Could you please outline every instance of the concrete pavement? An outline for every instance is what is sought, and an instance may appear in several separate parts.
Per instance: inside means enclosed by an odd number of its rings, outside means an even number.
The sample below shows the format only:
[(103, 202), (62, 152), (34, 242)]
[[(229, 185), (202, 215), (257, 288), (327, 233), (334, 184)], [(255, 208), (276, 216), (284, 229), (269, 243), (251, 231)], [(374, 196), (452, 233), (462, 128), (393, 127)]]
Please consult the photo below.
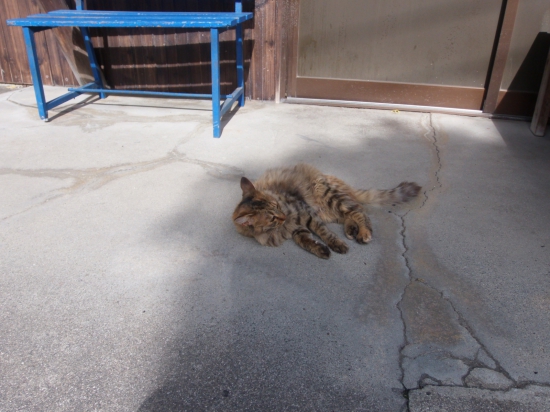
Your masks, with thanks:
[[(48, 124), (39, 120), (31, 87), (0, 93), (0, 411), (440, 411), (550, 411), (550, 319), (550, 137), (536, 138), (524, 122), (446, 115), (250, 102), (227, 118), (220, 139), (212, 139), (210, 102), (109, 96), (105, 101), (84, 96), (51, 112)], [(323, 261), (288, 242), (278, 248), (266, 248), (235, 233), (230, 216), (240, 197), (239, 177), (257, 178), (266, 168), (306, 161), (358, 187), (390, 188), (407, 179), (424, 186), (423, 194), (410, 205), (371, 209), (375, 239), (367, 246), (350, 243), (350, 252)], [(65, 91), (59, 88), (46, 88), (48, 99)]]

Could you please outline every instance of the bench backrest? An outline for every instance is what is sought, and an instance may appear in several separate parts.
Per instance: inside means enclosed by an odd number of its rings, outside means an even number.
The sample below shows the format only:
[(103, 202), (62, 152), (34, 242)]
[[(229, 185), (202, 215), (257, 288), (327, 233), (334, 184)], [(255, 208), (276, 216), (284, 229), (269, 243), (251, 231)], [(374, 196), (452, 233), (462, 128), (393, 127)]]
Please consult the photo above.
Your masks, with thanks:
[[(75, 0), (76, 4), (76, 9), (79, 10), (85, 10), (85, 1), (87, 0)], [(241, 13), (242, 11), (242, 0), (235, 0), (235, 12)]]

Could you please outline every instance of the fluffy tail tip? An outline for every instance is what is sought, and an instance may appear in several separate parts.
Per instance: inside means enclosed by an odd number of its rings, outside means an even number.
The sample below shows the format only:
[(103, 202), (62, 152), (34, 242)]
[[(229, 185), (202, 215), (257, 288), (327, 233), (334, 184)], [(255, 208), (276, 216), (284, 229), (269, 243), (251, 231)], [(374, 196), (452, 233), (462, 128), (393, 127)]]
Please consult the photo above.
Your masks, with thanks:
[(422, 187), (414, 182), (402, 182), (397, 186), (396, 191), (400, 194), (401, 202), (406, 202), (414, 198), (418, 195), (422, 188)]

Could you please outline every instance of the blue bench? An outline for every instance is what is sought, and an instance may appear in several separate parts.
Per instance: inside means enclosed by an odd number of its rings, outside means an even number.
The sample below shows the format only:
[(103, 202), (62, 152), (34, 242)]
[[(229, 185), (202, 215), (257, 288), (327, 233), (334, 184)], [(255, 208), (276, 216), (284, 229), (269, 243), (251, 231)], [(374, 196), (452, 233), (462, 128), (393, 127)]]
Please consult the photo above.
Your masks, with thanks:
[[(242, 23), (253, 18), (253, 13), (242, 13), (242, 0), (235, 0), (235, 12), (151, 12), (105, 11), (88, 10), (84, 8), (83, 0), (76, 0), (76, 10), (58, 10), (43, 14), (37, 14), (22, 18), (7, 20), (8, 25), (22, 27), (24, 35), (30, 67), (40, 118), (47, 121), (48, 111), (84, 93), (97, 93), (103, 99), (109, 94), (145, 95), (184, 98), (205, 98), (212, 99), (213, 117), (213, 137), (221, 137), (221, 118), (237, 100), (240, 106), (244, 106), (244, 72), (243, 49), (243, 32)], [(211, 58), (212, 94), (159, 92), (132, 90), (121, 90), (109, 89), (104, 86), (88, 30), (89, 27), (100, 28), (179, 28), (209, 29), (211, 36)], [(95, 81), (80, 87), (69, 88), (67, 93), (50, 101), (46, 101), (41, 75), (38, 63), (34, 33), (53, 28), (67, 26), (80, 27)], [(230, 95), (222, 95), (220, 81), (219, 36), (220, 32), (232, 28), (236, 29), (236, 53), (237, 87)]]

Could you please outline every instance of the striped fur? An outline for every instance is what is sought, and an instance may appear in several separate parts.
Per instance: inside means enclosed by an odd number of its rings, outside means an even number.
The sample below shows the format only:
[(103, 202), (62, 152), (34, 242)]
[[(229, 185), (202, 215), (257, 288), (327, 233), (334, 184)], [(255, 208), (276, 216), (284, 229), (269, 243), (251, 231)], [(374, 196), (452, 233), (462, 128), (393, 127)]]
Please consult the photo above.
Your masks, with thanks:
[[(238, 232), (242, 235), (255, 238), (261, 245), (278, 246), (284, 241), (291, 238), (301, 247), (321, 258), (328, 259), (332, 250), (338, 253), (345, 253), (349, 250), (347, 244), (328, 228), (325, 223), (337, 222), (343, 224), (346, 237), (363, 244), (368, 243), (372, 238), (372, 225), (364, 209), (364, 205), (379, 205), (403, 203), (417, 196), (421, 188), (416, 183), (404, 182), (392, 190), (355, 190), (341, 180), (333, 176), (325, 175), (312, 166), (305, 164), (299, 164), (291, 168), (272, 169), (265, 172), (254, 184), (244, 177), (241, 179), (242, 199), (233, 213), (233, 220)], [(314, 233), (322, 242), (314, 239)]]

